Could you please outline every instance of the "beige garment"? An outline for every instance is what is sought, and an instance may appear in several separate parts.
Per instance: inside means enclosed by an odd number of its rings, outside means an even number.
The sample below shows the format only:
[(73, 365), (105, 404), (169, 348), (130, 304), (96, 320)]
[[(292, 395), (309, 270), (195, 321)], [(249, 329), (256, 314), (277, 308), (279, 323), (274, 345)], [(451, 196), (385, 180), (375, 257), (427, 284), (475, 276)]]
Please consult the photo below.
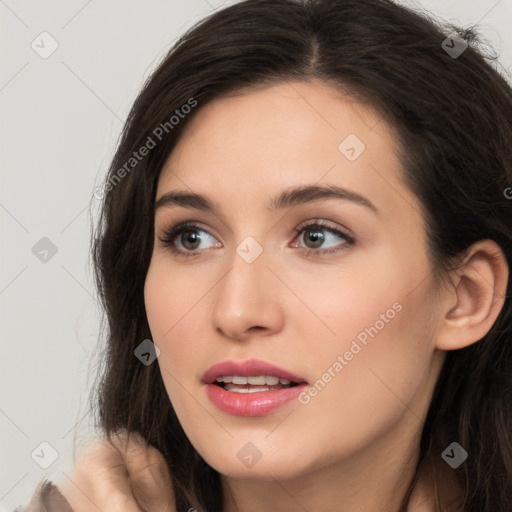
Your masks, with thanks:
[(43, 480), (38, 485), (28, 505), (24, 507), (19, 507), (13, 512), (74, 512), (66, 499), (55, 485), (51, 482), (47, 480)]

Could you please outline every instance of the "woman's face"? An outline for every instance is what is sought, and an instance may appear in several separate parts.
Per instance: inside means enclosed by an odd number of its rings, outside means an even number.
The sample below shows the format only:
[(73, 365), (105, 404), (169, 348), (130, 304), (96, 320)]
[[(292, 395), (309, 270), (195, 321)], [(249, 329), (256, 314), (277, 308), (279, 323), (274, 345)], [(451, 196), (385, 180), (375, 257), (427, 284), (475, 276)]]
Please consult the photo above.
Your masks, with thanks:
[[(191, 443), (211, 466), (230, 477), (261, 479), (288, 479), (334, 465), (392, 455), (399, 447), (412, 446), (423, 421), (440, 367), (442, 354), (435, 350), (437, 321), (436, 290), (426, 252), (426, 233), (418, 202), (400, 180), (401, 171), (391, 130), (377, 114), (321, 83), (285, 83), (209, 102), (191, 121), (161, 173), (157, 191), (157, 202), (171, 192), (188, 196), (162, 199), (155, 218), (155, 244), (145, 286), (145, 303), (153, 340), (160, 351), (158, 361), (168, 396)], [(168, 230), (187, 221), (190, 225), (163, 244)], [(218, 386), (215, 377), (228, 377)]]

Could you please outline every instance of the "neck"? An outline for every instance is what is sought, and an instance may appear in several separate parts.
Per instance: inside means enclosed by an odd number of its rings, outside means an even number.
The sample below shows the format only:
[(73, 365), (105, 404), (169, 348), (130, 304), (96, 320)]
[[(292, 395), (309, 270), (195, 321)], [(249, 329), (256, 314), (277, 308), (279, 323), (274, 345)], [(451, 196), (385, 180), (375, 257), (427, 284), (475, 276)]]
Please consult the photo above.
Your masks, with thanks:
[[(326, 460), (322, 465), (292, 479), (280, 481), (270, 476), (264, 479), (236, 479), (223, 476), (222, 481), (225, 500), (224, 512), (261, 512), (261, 510), (271, 510), (275, 512), (301, 512), (308, 510), (319, 512), (331, 512), (335, 510), (346, 512), (359, 512), (376, 511), (399, 512), (403, 501), (413, 477), (419, 454), (420, 422), (414, 414), (406, 410), (398, 425), (391, 426), (388, 432), (371, 446), (366, 446), (348, 459), (329, 464)], [(423, 490), (415, 495), (415, 499), (425, 504)], [(430, 512), (436, 509), (422, 507), (421, 512)]]

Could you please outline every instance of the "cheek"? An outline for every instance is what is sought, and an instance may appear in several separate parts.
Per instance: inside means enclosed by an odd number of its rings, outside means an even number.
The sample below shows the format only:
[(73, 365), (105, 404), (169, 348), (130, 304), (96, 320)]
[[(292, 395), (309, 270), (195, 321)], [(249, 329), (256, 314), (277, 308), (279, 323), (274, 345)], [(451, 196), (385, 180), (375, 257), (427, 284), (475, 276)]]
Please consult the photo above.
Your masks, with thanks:
[(156, 255), (152, 261), (146, 278), (144, 292), (146, 312), (154, 343), (161, 343), (160, 349), (166, 351), (178, 338), (177, 334), (190, 333), (188, 338), (179, 337), (190, 344), (192, 333), (189, 329), (192, 322), (197, 322), (198, 315), (205, 312), (198, 313), (203, 305), (205, 296), (211, 286), (209, 276), (204, 276), (192, 271), (182, 271), (172, 267), (168, 257)]
[(198, 325), (198, 318), (206, 318), (204, 297), (211, 285), (203, 279), (195, 279), (185, 272), (178, 272), (169, 266), (169, 260), (157, 255), (152, 261), (146, 278), (144, 292), (146, 313), (153, 341), (160, 351), (158, 361), (165, 387), (175, 409), (187, 408), (187, 394), (186, 390), (192, 381), (198, 381), (200, 376), (195, 365), (200, 345), (205, 342), (204, 320), (201, 325), (203, 329)]
[[(390, 253), (380, 255), (373, 263), (367, 262), (357, 270), (332, 274), (330, 279), (323, 279), (302, 283), (302, 292), (318, 318), (323, 320), (324, 324), (309, 317), (307, 321), (297, 315), (294, 319), (301, 324), (302, 353), (313, 373), (313, 384), (303, 397), (303, 404), (310, 409), (306, 422), (325, 411), (329, 411), (328, 417), (332, 419), (333, 433), (348, 428), (347, 432), (375, 430), (393, 422), (410, 407), (422, 410), (427, 375), (430, 369), (433, 347), (434, 327), (431, 323), (434, 293), (429, 287), (427, 262), (420, 258), (408, 260)], [(415, 261), (408, 266), (398, 265), (397, 261)]]

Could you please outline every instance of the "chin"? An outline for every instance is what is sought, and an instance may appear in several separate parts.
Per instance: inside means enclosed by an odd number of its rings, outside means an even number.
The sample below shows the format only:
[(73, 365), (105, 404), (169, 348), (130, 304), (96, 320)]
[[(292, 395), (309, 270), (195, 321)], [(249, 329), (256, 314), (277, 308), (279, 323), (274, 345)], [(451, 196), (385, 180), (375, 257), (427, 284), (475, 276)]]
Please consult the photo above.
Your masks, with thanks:
[(221, 474), (230, 478), (256, 480), (262, 481), (289, 480), (299, 477), (307, 473), (307, 464), (305, 460), (301, 460), (297, 456), (301, 449), (292, 450), (292, 454), (281, 454), (272, 449), (264, 448), (260, 451), (252, 443), (237, 443), (237, 447), (232, 449), (225, 447), (222, 453), (213, 453), (202, 456), (208, 464)]

